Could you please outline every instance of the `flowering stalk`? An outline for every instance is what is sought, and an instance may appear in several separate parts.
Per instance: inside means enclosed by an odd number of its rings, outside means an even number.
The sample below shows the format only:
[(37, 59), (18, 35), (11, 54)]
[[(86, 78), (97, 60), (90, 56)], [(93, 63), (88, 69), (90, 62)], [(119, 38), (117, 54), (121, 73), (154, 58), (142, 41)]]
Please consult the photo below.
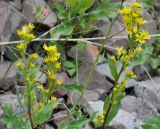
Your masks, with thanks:
[[(44, 60), (44, 63), (46, 63), (46, 73), (48, 77), (48, 87), (44, 88), (43, 85), (38, 83), (38, 79), (36, 75), (39, 70), (41, 66), (41, 64), (37, 64), (35, 63), (38, 58), (38, 57), (37, 53), (31, 54), (27, 59), (25, 55), (27, 47), (31, 40), (33, 40), (35, 37), (32, 31), (34, 27), (30, 22), (28, 25), (24, 25), (21, 30), (17, 30), (18, 35), (22, 40), (21, 44), (16, 45), (20, 52), (22, 57), (22, 61), (18, 60), (16, 64), (17, 65), (19, 74), (21, 74), (25, 80), (26, 88), (24, 96), (30, 123), (32, 129), (35, 129), (37, 126), (42, 125), (44, 129), (45, 129), (45, 125), (46, 121), (50, 118), (53, 110), (57, 105), (57, 98), (51, 95), (57, 90), (58, 86), (62, 85), (62, 81), (56, 77), (56, 71), (61, 68), (60, 64), (62, 63), (58, 62), (60, 55), (61, 54), (57, 52), (57, 47), (55, 46), (50, 46), (44, 45), (44, 49), (46, 50), (47, 54), (47, 55)], [(38, 88), (38, 92), (37, 94), (37, 90)]]
[[(144, 44), (147, 39), (150, 39), (149, 33), (141, 28), (147, 21), (142, 18), (141, 16), (142, 12), (138, 9), (143, 7), (142, 6), (141, 4), (137, 2), (132, 2), (134, 3), (128, 4), (128, 7), (125, 7), (121, 10), (119, 12), (122, 16), (123, 22), (125, 26), (128, 33), (129, 46), (130, 46), (128, 51), (124, 50), (123, 47), (118, 47), (117, 50), (117, 57), (120, 62), (122, 65), (122, 66), (119, 72), (115, 72), (111, 75), (115, 78), (115, 81), (113, 85), (113, 89), (110, 100), (109, 104), (107, 107), (107, 109), (104, 109), (104, 114), (99, 114), (97, 118), (94, 122), (96, 127), (101, 126), (102, 129), (105, 129), (105, 126), (108, 124), (107, 121), (108, 118), (114, 105), (116, 99), (114, 98), (120, 93), (124, 93), (125, 88), (127, 79), (132, 79), (136, 78), (136, 75), (131, 71), (126, 72), (125, 78), (120, 82), (119, 83), (119, 79), (121, 75), (132, 60), (134, 60), (139, 53), (143, 52), (142, 45), (143, 44)], [(116, 61), (115, 56), (109, 56), (109, 60), (110, 59), (112, 63), (117, 64)], [(111, 66), (110, 69), (112, 72)]]

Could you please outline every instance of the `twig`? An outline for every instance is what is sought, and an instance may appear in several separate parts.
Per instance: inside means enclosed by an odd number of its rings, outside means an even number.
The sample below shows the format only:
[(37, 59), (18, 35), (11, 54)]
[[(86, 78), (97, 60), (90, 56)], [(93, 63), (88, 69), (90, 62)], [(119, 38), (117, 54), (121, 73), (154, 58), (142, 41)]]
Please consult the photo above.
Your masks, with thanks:
[[(105, 40), (106, 38), (107, 37), (100, 37), (86, 38), (74, 38), (70, 39), (64, 38), (43, 38), (43, 39), (39, 37), (33, 40), (32, 41), (32, 42), (37, 41), (68, 41), (72, 42), (79, 41), (90, 41), (101, 40)], [(17, 44), (23, 42), (20, 40), (18, 41), (14, 41), (4, 42), (0, 42), (0, 45), (6, 45), (13, 44)], [(113, 36), (107, 38), (108, 39), (126, 39), (129, 37), (125, 36), (118, 36), (112, 37)], [(154, 34), (149, 36), (151, 36), (151, 38), (153, 38), (160, 37), (160, 34)], [(45, 36), (45, 33), (44, 34)]]

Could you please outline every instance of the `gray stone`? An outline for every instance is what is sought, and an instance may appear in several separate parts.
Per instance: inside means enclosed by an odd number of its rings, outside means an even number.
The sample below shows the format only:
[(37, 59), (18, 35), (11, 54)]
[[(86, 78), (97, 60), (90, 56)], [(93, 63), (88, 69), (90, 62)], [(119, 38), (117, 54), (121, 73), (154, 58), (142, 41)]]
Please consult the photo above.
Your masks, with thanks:
[(56, 129), (48, 124), (46, 124), (46, 128), (44, 129)]
[(84, 129), (94, 129), (90, 126), (92, 125), (87, 124)]
[[(99, 98), (99, 94), (97, 92), (90, 90), (86, 90), (83, 96), (82, 101), (82, 105), (85, 106), (89, 103), (87, 102), (93, 101), (97, 101)], [(70, 91), (69, 94), (68, 103), (74, 104), (78, 101), (79, 97), (79, 94), (76, 92)]]
[(39, 71), (37, 74), (38, 79), (39, 83), (43, 84), (46, 83), (47, 78), (46, 74)]
[(134, 112), (137, 113), (137, 118), (139, 118), (141, 120), (145, 121), (147, 117), (147, 116), (151, 115), (156, 116), (160, 115), (159, 114), (156, 108), (149, 102), (143, 99), (134, 97), (135, 96), (126, 96), (126, 97), (122, 99), (121, 104), (121, 108), (126, 111), (132, 113)]
[[(17, 68), (16, 68), (15, 64), (14, 64), (10, 62), (2, 62), (4, 63), (0, 63), (0, 74), (1, 72), (0, 77), (1, 80), (5, 75), (5, 79), (6, 78), (12, 78), (12, 79), (16, 76), (17, 72)], [(5, 74), (6, 74), (7, 70), (8, 72), (6, 76)], [(8, 71), (8, 70), (9, 70), (10, 71)]]
[(85, 111), (91, 115), (93, 112), (97, 112), (101, 114), (103, 113), (103, 108), (104, 102), (102, 101), (89, 101), (85, 108), (83, 108), (87, 110)]
[(134, 86), (134, 91), (136, 96), (140, 97), (148, 101), (156, 107), (156, 109), (160, 110), (160, 78), (158, 77), (154, 78), (151, 79), (153, 80), (148, 80), (139, 82), (138, 84)]
[(34, 16), (36, 15), (33, 15), (35, 7), (35, 6), (39, 6), (44, 9), (45, 9), (46, 13), (43, 20), (43, 24), (45, 24), (51, 27), (54, 26), (57, 20), (56, 14), (54, 13), (52, 9), (48, 6), (44, 0), (25, 0), (23, 4), (23, 12), (25, 16), (29, 18), (30, 21), (35, 22), (42, 22), (42, 19), (39, 19)]
[[(109, 68), (109, 64), (108, 63), (104, 63), (104, 64), (97, 65), (96, 67), (96, 71), (103, 75), (108, 77), (109, 78), (114, 81), (114, 78), (112, 76)], [(137, 84), (137, 82), (133, 79), (129, 79), (128, 81), (127, 79), (127, 83), (126, 87), (128, 88), (133, 86)], [(119, 82), (123, 80), (125, 77), (125, 73), (128, 71), (134, 69), (131, 67), (127, 67), (125, 71), (121, 74), (119, 81)], [(118, 65), (118, 72), (121, 68), (122, 66), (119, 62)]]
[[(107, 93), (108, 92), (112, 86), (112, 84), (108, 81), (106, 80), (105, 76), (101, 74), (95, 70), (94, 70), (92, 74), (91, 79), (88, 84), (87, 87), (87, 89), (92, 90), (96, 88), (104, 89)], [(80, 85), (84, 86), (85, 84), (85, 82), (88, 77), (88, 75), (91, 69), (91, 66), (90, 65), (86, 65), (82, 64), (83, 65), (79, 68), (78, 72), (78, 76)], [(76, 80), (76, 78), (73, 79)]]
[(1, 15), (0, 24), (1, 24), (0, 31), (0, 35), (1, 41), (9, 41), (13, 33), (19, 25), (21, 20), (21, 16), (16, 12), (15, 11), (14, 9), (10, 8), (9, 4), (6, 4), (8, 3), (2, 1), (1, 3), (0, 1), (0, 17)]
[(76, 59), (76, 54), (77, 52), (77, 57), (79, 61), (80, 61), (84, 64), (90, 64), (91, 65), (94, 61), (94, 60), (89, 54), (89, 47), (92, 45), (86, 45), (86, 48), (82, 49), (77, 46), (73, 46), (68, 52), (67, 54), (74, 59)]
[[(68, 111), (66, 110), (61, 110), (63, 111), (59, 111), (58, 113), (53, 114), (53, 121), (59, 128), (61, 124), (65, 121), (66, 123), (65, 118), (67, 115), (68, 117)], [(68, 121), (69, 123), (69, 119), (67, 119)]]
[(26, 86), (19, 85), (15, 85), (11, 90), (13, 94), (20, 94), (24, 95), (24, 91), (25, 93)]
[[(120, 109), (115, 117), (110, 124), (110, 126), (114, 129), (135, 129), (137, 127), (141, 127), (139, 126), (143, 123), (135, 117), (134, 114), (131, 114), (121, 109)], [(141, 129), (143, 128), (138, 128)]]
[(17, 96), (11, 93), (7, 93), (3, 95), (0, 95), (0, 105), (4, 106), (6, 104), (11, 104), (13, 107), (14, 108), (17, 110), (16, 108), (19, 107), (18, 99)]

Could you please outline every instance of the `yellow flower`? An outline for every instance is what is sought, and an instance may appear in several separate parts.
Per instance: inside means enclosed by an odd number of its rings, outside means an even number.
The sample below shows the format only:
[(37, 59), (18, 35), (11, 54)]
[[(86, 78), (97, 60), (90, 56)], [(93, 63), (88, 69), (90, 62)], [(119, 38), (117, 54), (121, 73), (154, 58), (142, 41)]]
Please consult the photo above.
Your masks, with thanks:
[(147, 21), (142, 19), (143, 18), (138, 17), (140, 18), (136, 18), (135, 20), (138, 24), (139, 25), (143, 25), (147, 23)]
[(60, 64), (59, 62), (55, 64), (55, 68), (58, 69), (62, 68), (61, 67), (61, 62)]
[(24, 46), (24, 45), (25, 44), (21, 43), (16, 46), (19, 50), (23, 50)]
[(31, 23), (28, 24), (28, 29), (31, 30), (32, 30), (36, 27)]
[(30, 56), (34, 59), (37, 59), (39, 57), (37, 53), (35, 53)]
[(118, 56), (120, 56), (122, 52), (123, 48), (124, 47), (118, 47), (116, 48)]
[(49, 71), (48, 70), (47, 74), (50, 79), (53, 80), (55, 79), (55, 74)]
[(142, 44), (144, 44), (147, 39), (150, 39), (150, 36), (148, 32), (144, 30), (143, 30), (138, 34), (136, 34), (136, 41)]
[(53, 53), (57, 52), (57, 48), (54, 44), (54, 46), (47, 46), (45, 43), (43, 47), (47, 52), (52, 52)]
[(58, 86), (62, 85), (62, 81), (59, 79), (56, 80), (56, 85)]
[(44, 89), (43, 85), (41, 84), (42, 85), (38, 85), (37, 88), (41, 91), (45, 90)]
[(131, 71), (127, 71), (126, 74), (126, 78), (133, 79), (135, 79), (137, 76)]
[(131, 5), (132, 8), (139, 8), (143, 7), (140, 3), (136, 2), (133, 2)]
[(130, 14), (131, 12), (131, 8), (125, 7), (121, 10), (119, 10), (119, 13), (122, 14)]
[(51, 96), (51, 101), (53, 102), (57, 101), (57, 98), (53, 96)]
[(121, 18), (123, 18), (123, 22), (126, 24), (131, 23), (132, 22), (132, 18), (130, 16), (126, 15), (125, 15)]
[(130, 61), (130, 56), (128, 55), (124, 55), (121, 60), (123, 62), (121, 63), (126, 63)]
[(53, 57), (49, 57), (49, 61), (53, 63), (54, 63), (59, 59), (55, 56), (51, 56)]
[(31, 40), (35, 38), (35, 35), (30, 32), (34, 29), (34, 25), (30, 23), (28, 25), (24, 25), (23, 24), (22, 29), (18, 30), (17, 33), (19, 37), (25, 40)]
[(35, 66), (35, 64), (31, 63), (28, 65), (32, 68), (36, 67)]
[(19, 59), (16, 63), (16, 66), (19, 67), (23, 64), (21, 62)]
[(24, 37), (28, 40), (32, 40), (36, 38), (34, 34), (31, 34), (27, 33), (27, 35), (26, 33)]
[(38, 82), (38, 77), (35, 77), (33, 80), (33, 82)]
[(44, 60), (45, 63), (49, 63), (50, 60), (49, 57), (45, 57)]
[(49, 95), (50, 92), (49, 89), (46, 89), (45, 92), (45, 94)]
[(113, 54), (111, 57), (111, 60), (116, 61), (115, 56)]
[(122, 55), (125, 55), (127, 53), (126, 50), (123, 49), (122, 51)]
[(135, 33), (139, 32), (138, 31), (137, 27), (133, 27), (133, 32)]

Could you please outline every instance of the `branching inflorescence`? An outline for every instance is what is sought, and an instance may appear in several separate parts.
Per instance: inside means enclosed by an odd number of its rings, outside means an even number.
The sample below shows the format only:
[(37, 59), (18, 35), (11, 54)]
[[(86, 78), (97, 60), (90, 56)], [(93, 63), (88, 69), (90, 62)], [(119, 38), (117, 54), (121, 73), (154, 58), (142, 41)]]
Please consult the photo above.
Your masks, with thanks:
[[(134, 3), (129, 4), (125, 7), (118, 11), (120, 15), (121, 13), (123, 22), (128, 34), (129, 49), (127, 50), (123, 49), (123, 47), (118, 47), (116, 48), (117, 52), (117, 56), (118, 62), (122, 64), (122, 66), (120, 70), (118, 72), (117, 68), (117, 64), (116, 57), (112, 55), (113, 56), (109, 56), (108, 54), (108, 61), (110, 65), (110, 70), (115, 80), (113, 87), (113, 90), (111, 96), (108, 96), (106, 99), (103, 110), (104, 113), (102, 114), (98, 114), (97, 118), (94, 122), (96, 127), (102, 126), (102, 129), (104, 129), (106, 125), (108, 125), (112, 118), (109, 118), (117, 114), (112, 115), (114, 114), (112, 113), (116, 111), (116, 106), (118, 106), (120, 105), (120, 101), (122, 97), (120, 97), (124, 92), (126, 84), (127, 79), (135, 79), (136, 77), (136, 75), (131, 71), (127, 71), (123, 80), (119, 81), (119, 79), (121, 75), (125, 70), (126, 68), (131, 62), (133, 60), (137, 57), (137, 55), (143, 52), (142, 46), (146, 41), (146, 40), (150, 39), (150, 35), (149, 34), (146, 30), (142, 29), (142, 26), (148, 22), (142, 18), (142, 11), (139, 9), (143, 7), (142, 6), (141, 4), (137, 2), (132, 2)], [(118, 108), (117, 111), (118, 113)]]

